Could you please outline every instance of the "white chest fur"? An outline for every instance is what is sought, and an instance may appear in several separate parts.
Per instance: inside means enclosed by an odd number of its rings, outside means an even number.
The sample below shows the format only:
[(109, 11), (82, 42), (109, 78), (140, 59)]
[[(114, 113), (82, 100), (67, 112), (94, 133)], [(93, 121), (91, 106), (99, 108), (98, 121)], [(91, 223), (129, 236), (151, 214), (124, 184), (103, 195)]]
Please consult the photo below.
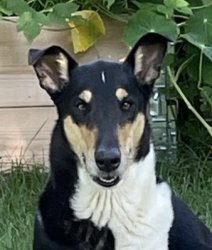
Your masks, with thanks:
[(106, 225), (111, 229), (115, 239), (115, 250), (168, 250), (168, 233), (172, 224), (173, 218), (173, 211), (171, 201), (171, 193), (168, 185), (165, 183), (156, 184), (155, 175), (155, 163), (153, 146), (151, 146), (151, 150), (145, 159), (129, 167), (125, 174), (121, 183), (111, 189), (104, 188), (95, 184), (83, 168), (79, 168), (79, 180), (75, 195), (70, 202), (72, 208), (79, 219), (86, 219), (90, 218), (96, 226), (100, 228)]

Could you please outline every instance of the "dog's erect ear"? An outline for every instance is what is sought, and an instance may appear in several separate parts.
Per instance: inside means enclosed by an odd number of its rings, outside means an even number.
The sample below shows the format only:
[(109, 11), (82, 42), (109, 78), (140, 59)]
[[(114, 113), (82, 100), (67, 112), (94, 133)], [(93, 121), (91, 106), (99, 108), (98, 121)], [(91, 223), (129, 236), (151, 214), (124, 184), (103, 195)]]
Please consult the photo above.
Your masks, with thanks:
[(29, 64), (33, 66), (40, 82), (41, 87), (45, 89), (51, 96), (58, 93), (62, 91), (65, 86), (69, 83), (70, 77), (70, 73), (73, 68), (77, 66), (77, 64), (65, 50), (58, 46), (52, 46), (44, 50), (30, 49), (28, 58), (29, 60)]
[(129, 54), (125, 62), (126, 63), (132, 68), (137, 79), (142, 85), (145, 85), (152, 86), (155, 80), (159, 77), (161, 65), (167, 48), (168, 39), (161, 35), (156, 33), (147, 33), (147, 34), (140, 38), (140, 39), (133, 48)]

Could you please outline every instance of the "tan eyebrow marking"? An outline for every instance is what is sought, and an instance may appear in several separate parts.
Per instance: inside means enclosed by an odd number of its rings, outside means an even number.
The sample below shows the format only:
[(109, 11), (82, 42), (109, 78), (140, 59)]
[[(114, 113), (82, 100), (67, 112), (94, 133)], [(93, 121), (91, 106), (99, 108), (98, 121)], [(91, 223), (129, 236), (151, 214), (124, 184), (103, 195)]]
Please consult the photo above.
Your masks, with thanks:
[(80, 98), (87, 103), (91, 103), (90, 102), (92, 98), (92, 92), (88, 90), (84, 90), (84, 92), (83, 90), (79, 96), (79, 98)]
[(128, 96), (128, 94), (126, 90), (122, 88), (119, 88), (117, 89), (115, 94), (118, 100), (121, 101), (126, 97)]

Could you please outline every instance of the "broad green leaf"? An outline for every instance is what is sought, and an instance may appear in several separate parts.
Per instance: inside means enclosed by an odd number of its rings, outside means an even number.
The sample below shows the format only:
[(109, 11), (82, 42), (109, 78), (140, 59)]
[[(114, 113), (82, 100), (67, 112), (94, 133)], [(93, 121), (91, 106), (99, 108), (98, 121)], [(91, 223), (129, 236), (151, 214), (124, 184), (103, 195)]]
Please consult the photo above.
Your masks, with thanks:
[(25, 12), (27, 12), (32, 11), (32, 7), (31, 9), (28, 4), (23, 0), (7, 0), (7, 9), (11, 10), (13, 13), (20, 16), (21, 15)]
[(203, 43), (202, 43), (195, 38), (197, 37), (193, 34), (184, 34), (186, 35), (182, 35), (182, 37), (192, 44), (199, 48), (203, 53), (206, 57), (208, 57), (212, 62), (212, 46), (207, 46)]
[(175, 9), (176, 8), (181, 8), (186, 7), (190, 4), (186, 1), (184, 0), (164, 0), (164, 5), (167, 5), (165, 6), (173, 8)]
[(160, 4), (164, 3), (163, 2), (163, 0), (141, 0), (143, 1), (139, 0), (137, 1), (132, 1), (133, 3), (136, 2), (141, 3), (141, 2), (146, 4), (147, 3)]
[(185, 34), (181, 36), (192, 44), (199, 48), (201, 50), (202, 50), (205, 55), (212, 61), (212, 9), (212, 5), (206, 8), (202, 8), (194, 11), (194, 15), (188, 20), (186, 25), (185, 28)]
[(124, 33), (124, 39), (128, 45), (132, 45), (135, 44), (138, 39), (145, 34), (151, 32), (156, 32), (161, 34), (165, 36), (174, 41), (176, 40), (179, 33), (179, 30), (176, 24), (173, 20), (169, 19), (168, 19), (164, 16), (155, 13), (153, 12), (140, 10), (134, 14), (129, 21)]
[[(212, 109), (212, 86), (203, 86), (201, 90), (202, 97), (203, 97), (207, 104), (208, 103), (210, 105), (211, 111)], [(210, 113), (208, 117), (212, 118), (211, 117), (212, 113)]]
[(163, 14), (168, 17), (172, 17), (174, 12), (174, 9), (172, 8), (170, 8), (164, 5), (159, 5), (158, 4), (157, 9), (158, 12)]
[(59, 3), (55, 5), (54, 6), (51, 10), (49, 14), (48, 15), (49, 24), (62, 24), (66, 23), (68, 19), (71, 19), (73, 13), (77, 11), (79, 7), (77, 4), (73, 3), (73, 1), (70, 1), (66, 3)]
[(157, 6), (160, 5), (164, 6), (165, 5), (159, 4), (157, 4), (149, 2), (136, 2), (138, 1), (134, 2), (133, 0), (133, 2), (139, 9), (151, 11), (155, 11), (157, 10)]
[(37, 36), (40, 34), (42, 26), (46, 23), (46, 17), (44, 14), (37, 12), (24, 12), (19, 18), (17, 22), (17, 27), (18, 31), (23, 31), (24, 34), (29, 41), (31, 41)]
[(0, 15), (2, 12), (2, 14), (7, 16), (12, 15), (12, 13), (10, 9), (9, 11), (6, 7), (6, 4), (5, 6), (3, 5), (1, 6), (0, 7)]
[(191, 16), (192, 14), (193, 16), (193, 12), (191, 8), (187, 7), (184, 7), (180, 8), (176, 8), (176, 11), (183, 14)]
[(105, 1), (103, 2), (107, 4), (107, 8), (110, 9), (111, 7), (115, 2), (115, 0), (103, 0)]
[[(190, 6), (194, 7), (195, 6), (201, 6), (202, 4), (202, 0), (187, 0), (187, 1), (190, 5)], [(210, 1), (211, 1), (212, 0), (210, 0)]]
[[(164, 11), (160, 13), (162, 13), (166, 14), (168, 16), (173, 16), (174, 10), (180, 13), (187, 15), (192, 15), (192, 11), (191, 8), (187, 7), (189, 6), (189, 3), (187, 1), (183, 0), (164, 0), (164, 5), (162, 5), (159, 9), (158, 11), (160, 12), (160, 10), (164, 9)], [(161, 7), (163, 6), (163, 8)]]
[(134, 3), (138, 8), (139, 9), (151, 11), (156, 11), (158, 6), (159, 5), (165, 6), (161, 4), (157, 4), (148, 2), (146, 3), (144, 2), (140, 3), (142, 2), (137, 2), (135, 3)]
[[(196, 54), (186, 69), (188, 73), (190, 78), (197, 83), (199, 79), (199, 68), (200, 58), (200, 54)], [(203, 57), (202, 70), (202, 79), (203, 83), (211, 86), (212, 88), (212, 76), (211, 72), (212, 66), (212, 62), (205, 56)]]
[(75, 53), (81, 52), (85, 51), (92, 46), (101, 35), (105, 34), (105, 27), (103, 22), (101, 18), (97, 12), (88, 10), (83, 10), (85, 11), (79, 11), (73, 14), (73, 16), (79, 16), (83, 18), (84, 19), (83, 23), (82, 21), (78, 22), (77, 19), (75, 22), (74, 20), (69, 23), (69, 25), (71, 28), (71, 32), (74, 50)]

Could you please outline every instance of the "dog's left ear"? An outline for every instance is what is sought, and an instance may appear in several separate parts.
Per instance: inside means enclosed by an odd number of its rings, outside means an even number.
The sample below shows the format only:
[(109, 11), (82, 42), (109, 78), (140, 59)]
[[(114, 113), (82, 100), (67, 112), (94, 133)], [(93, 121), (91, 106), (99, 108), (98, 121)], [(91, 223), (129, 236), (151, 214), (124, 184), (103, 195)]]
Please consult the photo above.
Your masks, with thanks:
[(40, 83), (40, 86), (45, 89), (52, 98), (56, 95), (62, 92), (65, 87), (70, 83), (70, 76), (72, 69), (76, 67), (77, 65), (76, 61), (68, 54), (65, 50), (58, 46), (52, 46), (42, 50), (34, 49), (30, 49), (28, 56), (29, 64), (34, 66), (34, 68)]
[(126, 59), (125, 63), (126, 63), (132, 68), (137, 79), (140, 84), (145, 85), (151, 87), (157, 78), (159, 77), (161, 65), (167, 48), (168, 39), (161, 35), (156, 33), (147, 33), (147, 34), (140, 38), (140, 39), (132, 49), (127, 58)]

